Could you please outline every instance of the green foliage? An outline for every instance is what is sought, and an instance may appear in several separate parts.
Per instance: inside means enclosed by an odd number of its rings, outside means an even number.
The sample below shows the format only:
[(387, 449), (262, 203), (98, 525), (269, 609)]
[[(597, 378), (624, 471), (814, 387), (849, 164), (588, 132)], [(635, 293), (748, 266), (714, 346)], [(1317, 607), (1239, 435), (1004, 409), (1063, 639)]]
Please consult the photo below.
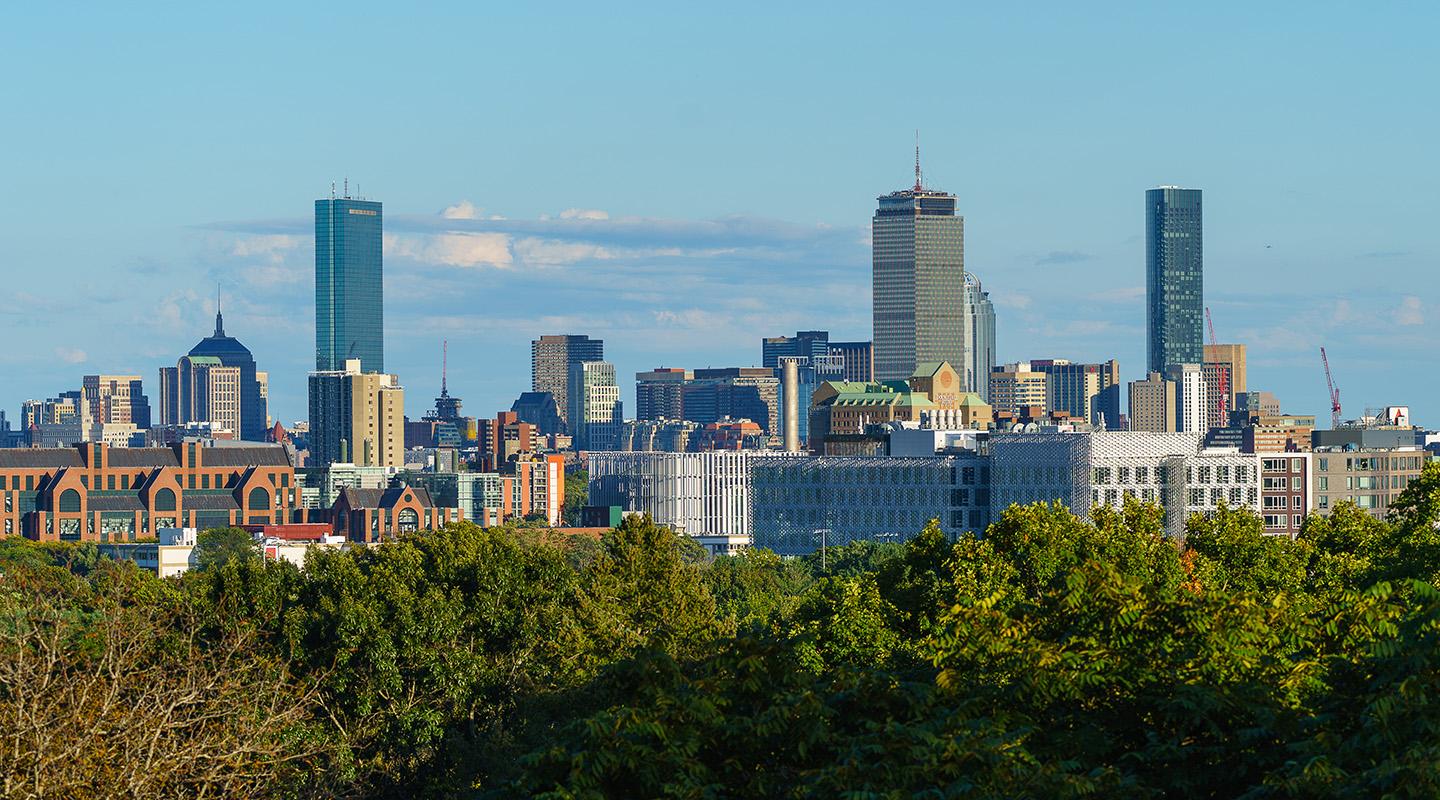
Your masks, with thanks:
[(588, 504), (588, 471), (583, 469), (566, 469), (564, 483), (564, 495), (562, 509), (564, 524), (568, 526), (579, 526), (582, 508)]
[[(0, 540), (0, 635), (25, 632), (24, 610), (41, 601), (72, 619), (65, 662), (106, 682), (130, 672), (80, 669), (133, 652), (185, 679), (173, 687), (155, 682), (154, 704), (213, 673), (238, 677), (220, 697), (238, 710), (222, 717), (222, 742), (255, 730), (263, 747), (291, 748), (282, 769), (251, 768), (263, 792), (299, 797), (1069, 798), (1094, 797), (1208, 798), (1429, 797), (1440, 793), (1440, 593), (1432, 588), (1439, 564), (1440, 473), (1431, 467), (1382, 522), (1347, 504), (1309, 520), (1297, 540), (1267, 537), (1254, 513), (1227, 509), (1189, 521), (1184, 543), (1167, 538), (1161, 509), (1133, 501), (1081, 520), (1059, 505), (1012, 506), (985, 534), (950, 539), (935, 522), (905, 543), (853, 543), (798, 560), (758, 551), (710, 559), (692, 540), (636, 517), (597, 540), (516, 524), (486, 530), (464, 523), (364, 548), (313, 551), (304, 568), (259, 560), (233, 533), (207, 532), (204, 568), (165, 582), (76, 546)], [(261, 694), (278, 717), (256, 716), (234, 697)], [(14, 655), (50, 645), (0, 646), (0, 670), (19, 664)], [(0, 689), (0, 713), (15, 709), (10, 682)]]
[(227, 527), (204, 530), (198, 534), (194, 554), (196, 568), (202, 571), (220, 570), (233, 561), (255, 560), (260, 558), (259, 548), (252, 534), (240, 528)]

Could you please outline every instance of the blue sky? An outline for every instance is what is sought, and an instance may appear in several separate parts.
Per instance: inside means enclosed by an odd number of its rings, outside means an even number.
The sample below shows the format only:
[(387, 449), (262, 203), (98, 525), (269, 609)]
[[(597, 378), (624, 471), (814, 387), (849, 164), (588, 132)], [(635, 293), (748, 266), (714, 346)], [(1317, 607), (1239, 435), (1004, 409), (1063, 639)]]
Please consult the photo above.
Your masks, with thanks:
[(286, 424), (305, 415), (305, 372), (313, 366), (312, 203), (341, 178), (386, 205), (387, 364), (407, 385), (409, 415), (418, 416), (438, 391), (440, 339), (450, 339), (450, 387), (472, 414), (491, 415), (528, 387), (528, 340), (542, 333), (586, 332), (603, 337), (621, 375), (655, 367), (755, 364), (761, 337), (815, 327), (841, 338), (869, 338), (869, 223), (875, 196), (909, 183), (913, 129), (920, 128), (927, 183), (955, 192), (967, 221), (967, 262), (998, 303), (999, 358), (1120, 359), (1126, 380), (1140, 377), (1144, 356), (1142, 190), (1165, 183), (1206, 190), (1206, 296), (1221, 339), (1250, 345), (1250, 386), (1276, 391), (1289, 412), (1327, 414), (1318, 346), (1327, 346), (1348, 413), (1373, 405), (1410, 404), (1421, 424), (1440, 425), (1435, 222), (1440, 205), (1434, 4), (1005, 4), (723, 4), (701, 13), (670, 4), (460, 4), (408, 7), (355, 3), (79, 7), (40, 3), (6, 10), (0, 32), (0, 271), (7, 285), (0, 311), (0, 406), (17, 416), (20, 401), (78, 387), (85, 372), (139, 372), (147, 382), (211, 329), (216, 282), (223, 284), (227, 325), (272, 375), (272, 412)]

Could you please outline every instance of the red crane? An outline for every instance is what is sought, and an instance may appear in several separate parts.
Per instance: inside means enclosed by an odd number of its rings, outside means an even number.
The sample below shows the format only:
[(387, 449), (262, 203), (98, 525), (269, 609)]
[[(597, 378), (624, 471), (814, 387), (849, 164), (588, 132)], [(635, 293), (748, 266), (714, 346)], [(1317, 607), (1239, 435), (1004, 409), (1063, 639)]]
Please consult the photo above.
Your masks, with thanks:
[(1341, 407), (1339, 391), (1334, 385), (1325, 349), (1322, 345), (1320, 351), (1328, 388), (1332, 414), (1332, 429), (1338, 428), (1341, 418)]
[[(1216, 362), (1216, 368), (1218, 379), (1218, 417), (1217, 426), (1224, 427), (1228, 425), (1228, 400), (1230, 364)], [(1215, 358), (1219, 358), (1218, 344), (1209, 307), (1205, 307), (1205, 314), (1211, 347), (1215, 348)]]

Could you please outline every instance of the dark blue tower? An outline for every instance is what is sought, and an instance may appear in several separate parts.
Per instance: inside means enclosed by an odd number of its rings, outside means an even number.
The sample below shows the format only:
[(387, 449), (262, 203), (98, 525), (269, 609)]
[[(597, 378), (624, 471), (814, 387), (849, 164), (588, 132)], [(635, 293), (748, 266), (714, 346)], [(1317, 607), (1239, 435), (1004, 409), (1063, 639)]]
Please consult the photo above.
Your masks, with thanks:
[(360, 359), (362, 372), (383, 372), (383, 324), (382, 203), (334, 196), (315, 202), (316, 274), (316, 371), (343, 370), (347, 359)]

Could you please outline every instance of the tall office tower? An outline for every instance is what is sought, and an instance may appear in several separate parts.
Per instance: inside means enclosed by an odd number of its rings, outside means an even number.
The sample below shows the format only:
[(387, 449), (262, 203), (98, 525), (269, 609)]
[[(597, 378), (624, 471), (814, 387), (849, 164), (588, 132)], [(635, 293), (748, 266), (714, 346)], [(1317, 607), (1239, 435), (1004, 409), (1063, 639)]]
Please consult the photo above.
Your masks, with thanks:
[(1188, 363), (1170, 365), (1165, 372), (1165, 379), (1176, 383), (1177, 407), (1177, 417), (1175, 431), (1180, 432), (1203, 433), (1209, 430), (1210, 408), (1203, 371), (1200, 364)]
[[(249, 441), (265, 441), (268, 430), (268, 386), (263, 389), (252, 353), (240, 341), (225, 334), (222, 315), (217, 308), (215, 333), (197, 343), (173, 368), (160, 368), (159, 421), (163, 426), (207, 421), (232, 431), (237, 438)], [(237, 371), (235, 383), (236, 400), (232, 403), (229, 397), (231, 379), (218, 367), (233, 368)]]
[(1226, 380), (1225, 404), (1226, 416), (1237, 408), (1237, 399), (1246, 392), (1246, 346), (1242, 344), (1206, 344), (1203, 349), (1205, 358), (1203, 366), (1208, 396), (1211, 401), (1211, 427), (1221, 427), (1229, 424), (1229, 420), (1220, 416), (1219, 391), (1220, 377), (1224, 372)]
[(828, 331), (798, 331), (795, 336), (769, 337), (762, 339), (762, 366), (773, 369), (779, 368), (781, 357), (802, 357), (811, 358), (828, 355), (830, 346)]
[(571, 366), (586, 361), (604, 361), (604, 340), (592, 339), (586, 335), (546, 335), (532, 341), (532, 392), (549, 392), (554, 398), (557, 409), (569, 434), (575, 435), (575, 431), (570, 429), (568, 386)]
[(646, 372), (636, 373), (636, 420), (684, 420), (684, 405), (683, 400), (685, 383), (693, 378), (693, 372), (678, 368), (659, 368)]
[(1152, 372), (1144, 381), (1132, 381), (1129, 385), (1129, 430), (1151, 432), (1177, 432), (1178, 403), (1176, 382), (1166, 380), (1161, 374)]
[(380, 373), (384, 371), (383, 330), (382, 203), (349, 197), (347, 186), (346, 196), (317, 200), (315, 204), (315, 226), (316, 372), (343, 371), (347, 360), (359, 359), (362, 373)]
[(360, 359), (348, 359), (341, 370), (317, 371), (309, 375), (310, 466), (326, 466), (332, 463), (349, 463), (361, 466), (404, 466), (404, 391), (395, 375), (363, 372)]
[(908, 379), (919, 363), (942, 362), (967, 366), (966, 343), (970, 333), (965, 298), (964, 219), (956, 214), (956, 196), (923, 188), (920, 178), (917, 147), (916, 181), (912, 188), (880, 196), (872, 224), (872, 299), (874, 376), (877, 381)]
[(843, 380), (855, 382), (869, 382), (874, 379), (872, 342), (867, 341), (858, 341), (854, 342), (829, 342), (829, 355), (841, 358)]
[(1166, 186), (1146, 191), (1146, 251), (1148, 368), (1150, 372), (1162, 372), (1173, 364), (1199, 364), (1203, 362), (1203, 235), (1201, 190)]
[(1046, 373), (1046, 407), (1049, 412), (1063, 411), (1074, 417), (1098, 426), (1102, 413), (1110, 425), (1118, 424), (1118, 391), (1106, 393), (1113, 387), (1118, 387), (1120, 380), (1118, 362), (1113, 359), (1103, 363), (1080, 364), (1061, 359), (1033, 360), (1029, 362), (1031, 370)]
[(613, 364), (603, 361), (582, 361), (571, 365), (568, 390), (570, 429), (575, 450), (606, 451), (614, 450), (623, 419), (620, 395)]
[(87, 375), (82, 378), (82, 394), (90, 409), (90, 416), (94, 422), (104, 424), (133, 424), (140, 430), (150, 428), (150, 411), (148, 398), (144, 394), (140, 376), (130, 375)]
[(969, 272), (965, 272), (965, 302), (970, 331), (967, 341), (968, 357), (963, 370), (966, 389), (980, 395), (983, 400), (990, 402), (988, 377), (993, 371), (995, 364), (995, 350), (996, 332), (994, 307), (977, 276)]
[(992, 368), (989, 381), (990, 404), (996, 412), (1019, 413), (1020, 409), (1027, 407), (1039, 407), (1046, 410), (1048, 380), (1046, 373), (1033, 369), (1030, 362), (1018, 362)]
[(239, 439), (244, 422), (242, 392), (243, 376), (240, 367), (224, 365), (218, 357), (207, 355), (186, 355), (179, 359), (176, 367), (164, 367), (159, 370), (160, 390), (160, 424), (175, 426), (202, 422), (209, 423), (214, 431), (228, 430)]

